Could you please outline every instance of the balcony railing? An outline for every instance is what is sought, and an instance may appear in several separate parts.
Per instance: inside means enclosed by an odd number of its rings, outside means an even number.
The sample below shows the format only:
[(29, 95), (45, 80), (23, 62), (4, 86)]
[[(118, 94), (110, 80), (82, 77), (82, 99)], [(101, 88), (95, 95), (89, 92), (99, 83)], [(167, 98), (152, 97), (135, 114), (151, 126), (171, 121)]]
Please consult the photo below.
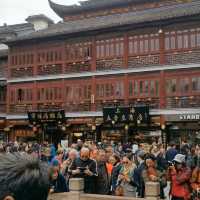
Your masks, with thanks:
[(15, 104), (11, 105), (10, 104), (9, 109), (10, 113), (17, 114), (22, 114), (23, 112), (23, 114), (28, 112), (29, 111), (33, 110), (33, 105), (31, 104), (21, 104), (13, 105)]
[(189, 108), (200, 107), (200, 96), (186, 96), (184, 97), (170, 97), (166, 99), (166, 108)]
[[(89, 101), (77, 102), (64, 102), (66, 103), (60, 102), (54, 103), (50, 102), (46, 103), (38, 103), (36, 107), (31, 104), (13, 104), (9, 106), (10, 110), (9, 112), (11, 113), (18, 114), (26, 113), (29, 111), (37, 109), (38, 110), (64, 109), (67, 112), (77, 112), (98, 111), (102, 111), (104, 107), (118, 106), (122, 106), (144, 104), (149, 105), (150, 109), (159, 109), (160, 107), (160, 99), (158, 98), (147, 98), (143, 99), (130, 99), (126, 103), (124, 99), (112, 100), (95, 100), (95, 104), (90, 104), (92, 103), (88, 100)], [(165, 99), (166, 105), (165, 109), (178, 108), (195, 108), (199, 107), (200, 109), (200, 96), (186, 96), (182, 97), (168, 97)], [(4, 113), (6, 110), (6, 104), (1, 104), (0, 102), (0, 113)]]
[(110, 101), (112, 100), (108, 101), (97, 100), (95, 103), (95, 107), (97, 111), (102, 111), (104, 107), (120, 106), (125, 106), (125, 101), (123, 100), (116, 100)]
[(78, 112), (91, 111), (91, 106), (90, 102), (81, 102), (79, 103), (65, 103), (64, 106), (64, 110), (67, 112)]
[(129, 105), (137, 105), (142, 104), (149, 105), (150, 109), (156, 109), (160, 108), (160, 99), (158, 98), (147, 98), (143, 99), (130, 99), (129, 101)]

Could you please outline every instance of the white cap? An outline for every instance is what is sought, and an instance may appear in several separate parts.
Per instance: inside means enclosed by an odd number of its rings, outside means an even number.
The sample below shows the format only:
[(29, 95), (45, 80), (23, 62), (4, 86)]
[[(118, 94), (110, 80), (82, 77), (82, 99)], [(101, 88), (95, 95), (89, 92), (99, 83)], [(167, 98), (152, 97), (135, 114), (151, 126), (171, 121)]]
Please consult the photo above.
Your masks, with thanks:
[(181, 154), (177, 154), (173, 160), (174, 161), (180, 163), (180, 164), (185, 163), (185, 155)]

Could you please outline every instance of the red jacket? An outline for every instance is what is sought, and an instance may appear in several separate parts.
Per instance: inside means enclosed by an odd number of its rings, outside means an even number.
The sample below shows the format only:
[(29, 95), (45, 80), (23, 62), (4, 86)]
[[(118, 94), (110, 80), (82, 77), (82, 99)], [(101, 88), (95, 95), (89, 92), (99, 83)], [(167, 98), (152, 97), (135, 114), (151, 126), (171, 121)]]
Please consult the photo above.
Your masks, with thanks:
[(193, 170), (192, 175), (190, 182), (191, 180), (191, 186), (194, 191), (197, 191), (195, 190), (200, 189), (200, 171), (199, 167), (197, 167)]
[(191, 170), (189, 168), (185, 167), (184, 167), (178, 171), (174, 168), (169, 171), (169, 175), (171, 180), (171, 195), (177, 197), (181, 197), (185, 199), (183, 200), (189, 200), (190, 198), (190, 184)]

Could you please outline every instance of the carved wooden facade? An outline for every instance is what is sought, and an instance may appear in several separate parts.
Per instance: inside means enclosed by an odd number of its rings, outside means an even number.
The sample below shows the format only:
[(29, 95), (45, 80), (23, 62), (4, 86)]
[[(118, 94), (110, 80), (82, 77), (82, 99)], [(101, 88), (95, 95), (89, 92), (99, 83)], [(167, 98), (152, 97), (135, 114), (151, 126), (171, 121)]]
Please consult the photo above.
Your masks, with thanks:
[[(158, 29), (146, 29), (135, 32), (131, 31), (123, 33), (105, 35), (96, 37), (84, 38), (71, 41), (61, 41), (56, 43), (52, 42), (48, 44), (40, 42), (36, 45), (31, 45), (27, 44), (22, 47), (11, 48), (10, 59), (8, 74), (10, 79), (35, 77), (42, 76), (45, 80), (19, 84), (8, 84), (9, 98), (8, 112), (12, 113), (25, 112), (30, 109), (41, 109), (49, 106), (57, 108), (64, 108), (66, 112), (77, 111), (90, 111), (101, 110), (103, 106), (117, 103), (121, 105), (127, 104), (131, 104), (138, 101), (148, 103), (153, 108), (158, 108), (191, 107), (198, 106), (200, 92), (199, 83), (200, 71), (197, 69), (193, 70), (189, 69), (178, 73), (173, 71), (173, 65), (179, 64), (198, 63), (200, 55), (200, 27), (196, 24), (190, 25), (188, 24), (177, 30), (163, 26), (161, 34)], [(161, 72), (141, 73), (113, 76), (94, 76), (88, 75), (87, 79), (71, 78), (70, 80), (61, 78), (55, 81), (46, 81), (45, 77), (56, 75), (93, 72), (99, 71), (118, 70), (133, 68), (139, 69), (142, 67), (148, 67), (160, 66), (164, 65), (172, 65), (171, 71), (163, 72), (164, 79), (161, 78)], [(162, 92), (164, 96), (164, 103), (161, 107), (160, 98)], [(90, 102), (92, 97), (94, 97), (94, 102)], [(163, 84), (166, 88), (161, 88)], [(19, 106), (19, 110), (16, 106), (15, 105)]]
[[(169, 9), (169, 6), (173, 6), (174, 12), (184, 3), (180, 1), (157, 0), (149, 2), (145, 0), (140, 1), (132, 0), (132, 5), (121, 5), (115, 8), (111, 8), (107, 10), (104, 8), (100, 9), (96, 12), (86, 11), (71, 14), (67, 7), (69, 14), (60, 13), (64, 20), (63, 25), (58, 23), (58, 34), (55, 30), (55, 35), (49, 33), (44, 31), (45, 38), (42, 33), (32, 37), (9, 42), (10, 48), (8, 68), (7, 101), (7, 113), (12, 114), (24, 114), (31, 110), (56, 109), (64, 109), (66, 113), (75, 113), (102, 111), (103, 107), (117, 105), (134, 105), (140, 103), (148, 104), (151, 109), (164, 109), (200, 107), (200, 68), (198, 65), (200, 61), (200, 28), (199, 24), (200, 10), (197, 15), (189, 14), (185, 17), (174, 17), (167, 19), (157, 19), (158, 13), (153, 13), (154, 9)], [(104, 18), (121, 14), (125, 17), (140, 11), (142, 12), (141, 21), (143, 18), (156, 18), (154, 23), (144, 21), (133, 24), (129, 21), (114, 27), (104, 27)], [(85, 24), (87, 28), (79, 31), (73, 29), (75, 25), (82, 27), (85, 19), (89, 22), (91, 18), (91, 25)], [(97, 18), (101, 18), (99, 28), (94, 28)], [(58, 7), (56, 7), (56, 13), (60, 12)], [(56, 6), (50, 2), (51, 8)], [(60, 34), (59, 27), (63, 28)]]

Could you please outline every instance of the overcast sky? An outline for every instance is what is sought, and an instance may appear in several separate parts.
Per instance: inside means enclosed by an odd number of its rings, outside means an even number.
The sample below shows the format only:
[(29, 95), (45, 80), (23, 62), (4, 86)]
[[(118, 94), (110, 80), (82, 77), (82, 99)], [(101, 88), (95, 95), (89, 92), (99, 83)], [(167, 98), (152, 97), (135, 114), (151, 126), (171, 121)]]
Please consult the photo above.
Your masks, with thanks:
[[(10, 25), (12, 24), (23, 23), (28, 16), (38, 14), (44, 14), (46, 15), (55, 21), (59, 21), (60, 19), (51, 9), (48, 3), (48, 0), (0, 0), (0, 26), (6, 23)], [(65, 5), (69, 5), (74, 4), (79, 2), (81, 0), (53, 0), (53, 2)]]

